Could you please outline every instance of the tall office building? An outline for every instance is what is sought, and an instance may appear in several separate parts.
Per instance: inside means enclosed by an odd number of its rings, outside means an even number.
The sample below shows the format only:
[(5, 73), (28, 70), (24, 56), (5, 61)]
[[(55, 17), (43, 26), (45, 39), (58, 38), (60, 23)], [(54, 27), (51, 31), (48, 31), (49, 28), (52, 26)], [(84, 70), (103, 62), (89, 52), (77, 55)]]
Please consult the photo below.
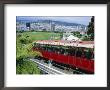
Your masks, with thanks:
[(51, 31), (55, 31), (55, 23), (51, 22)]

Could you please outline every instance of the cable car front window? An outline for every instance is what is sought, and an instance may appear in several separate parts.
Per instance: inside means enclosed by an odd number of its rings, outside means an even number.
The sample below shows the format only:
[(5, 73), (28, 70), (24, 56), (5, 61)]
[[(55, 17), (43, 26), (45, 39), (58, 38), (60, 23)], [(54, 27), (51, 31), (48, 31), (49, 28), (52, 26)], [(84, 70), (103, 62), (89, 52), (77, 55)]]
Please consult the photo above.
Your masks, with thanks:
[(41, 49), (40, 44), (37, 44), (37, 48), (40, 49)]
[(33, 46), (36, 47), (36, 43), (34, 41)]

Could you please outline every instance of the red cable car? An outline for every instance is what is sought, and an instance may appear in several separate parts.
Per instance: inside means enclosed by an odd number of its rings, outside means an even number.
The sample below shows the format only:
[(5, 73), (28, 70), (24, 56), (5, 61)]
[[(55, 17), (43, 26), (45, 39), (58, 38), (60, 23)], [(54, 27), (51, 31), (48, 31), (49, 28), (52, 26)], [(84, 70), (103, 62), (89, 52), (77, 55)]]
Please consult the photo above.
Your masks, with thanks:
[(88, 72), (90, 73), (94, 73), (94, 42), (92, 41), (83, 41), (79, 42), (75, 41), (71, 42), (70, 41), (52, 40), (42, 40), (40, 41), (35, 41), (34, 43), (33, 50), (37, 50), (37, 51), (41, 52), (43, 58), (46, 58), (47, 60), (51, 60), (56, 62), (68, 65), (75, 67)]

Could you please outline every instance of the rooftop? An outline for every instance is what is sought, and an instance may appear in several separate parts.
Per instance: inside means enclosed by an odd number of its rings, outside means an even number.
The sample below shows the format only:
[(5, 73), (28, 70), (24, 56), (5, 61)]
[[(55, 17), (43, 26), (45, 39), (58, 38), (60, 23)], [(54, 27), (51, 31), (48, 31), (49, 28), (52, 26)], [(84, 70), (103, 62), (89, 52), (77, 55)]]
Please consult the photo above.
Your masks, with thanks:
[(67, 46), (81, 47), (90, 48), (94, 48), (94, 41), (75, 41), (61, 40), (37, 40), (39, 41), (35, 41), (35, 43), (42, 44), (56, 45)]

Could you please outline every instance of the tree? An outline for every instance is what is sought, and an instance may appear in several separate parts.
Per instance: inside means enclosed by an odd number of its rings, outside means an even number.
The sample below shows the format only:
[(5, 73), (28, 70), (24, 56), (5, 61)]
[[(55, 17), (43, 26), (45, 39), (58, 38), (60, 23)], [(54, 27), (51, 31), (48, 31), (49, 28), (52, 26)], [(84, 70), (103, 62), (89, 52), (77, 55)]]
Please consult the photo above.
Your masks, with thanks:
[(88, 39), (87, 35), (83, 35), (85, 36), (82, 36), (81, 40), (86, 41), (90, 40)]
[(40, 74), (40, 71), (35, 63), (31, 61), (29, 61), (29, 58), (34, 58), (36, 56), (41, 56), (41, 53), (39, 52), (33, 51), (32, 48), (32, 43), (30, 42), (32, 42), (31, 38), (28, 37), (30, 36), (25, 35), (27, 36), (23, 36), (23, 35), (19, 37), (19, 35), (17, 35), (17, 41), (16, 45), (17, 43), (16, 49), (17, 53), (16, 54), (16, 73), (19, 74)]
[(92, 40), (93, 42), (94, 38), (94, 16), (92, 16), (91, 21), (88, 26), (88, 30), (87, 33), (91, 41)]
[(73, 32), (73, 35), (79, 38), (83, 37), (82, 36), (79, 31), (75, 31), (77, 32)]
[(63, 32), (60, 32), (60, 39), (64, 38), (63, 37)]

